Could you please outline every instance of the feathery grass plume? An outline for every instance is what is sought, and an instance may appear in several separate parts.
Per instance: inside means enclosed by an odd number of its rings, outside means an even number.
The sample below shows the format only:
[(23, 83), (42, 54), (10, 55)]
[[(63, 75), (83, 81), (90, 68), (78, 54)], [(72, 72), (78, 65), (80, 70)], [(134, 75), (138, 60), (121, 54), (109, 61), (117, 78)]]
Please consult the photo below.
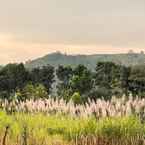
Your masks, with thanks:
[(72, 100), (68, 102), (62, 99), (52, 98), (44, 99), (32, 100), (27, 100), (23, 102), (19, 102), (15, 101), (9, 102), (7, 100), (1, 101), (1, 109), (5, 110), (12, 113), (15, 112), (20, 112), (35, 113), (39, 113), (41, 112), (49, 115), (54, 114), (60, 114), (73, 116), (84, 117), (88, 117), (94, 115), (97, 119), (107, 117), (114, 117), (119, 116), (117, 117), (125, 116), (129, 116), (133, 115), (137, 116), (143, 121), (144, 121), (145, 115), (145, 99), (137, 97), (135, 98), (130, 97), (125, 99), (124, 95), (122, 98), (120, 98), (112, 97), (112, 99), (108, 101), (103, 99), (97, 99), (96, 101), (90, 100), (88, 100), (88, 102), (84, 104), (74, 104)]

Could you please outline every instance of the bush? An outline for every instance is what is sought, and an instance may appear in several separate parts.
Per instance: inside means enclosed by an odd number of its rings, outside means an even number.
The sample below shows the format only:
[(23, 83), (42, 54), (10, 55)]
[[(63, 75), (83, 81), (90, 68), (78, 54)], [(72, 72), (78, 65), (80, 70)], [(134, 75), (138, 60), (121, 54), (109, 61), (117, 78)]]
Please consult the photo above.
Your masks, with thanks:
[(18, 90), (16, 93), (17, 99), (20, 100), (33, 99), (36, 100), (34, 99), (44, 98), (48, 98), (48, 94), (46, 88), (41, 84), (34, 85), (32, 84), (27, 84), (22, 91)]
[(81, 96), (80, 96), (79, 92), (75, 92), (72, 96), (71, 99), (74, 103), (75, 104), (81, 104), (82, 102)]

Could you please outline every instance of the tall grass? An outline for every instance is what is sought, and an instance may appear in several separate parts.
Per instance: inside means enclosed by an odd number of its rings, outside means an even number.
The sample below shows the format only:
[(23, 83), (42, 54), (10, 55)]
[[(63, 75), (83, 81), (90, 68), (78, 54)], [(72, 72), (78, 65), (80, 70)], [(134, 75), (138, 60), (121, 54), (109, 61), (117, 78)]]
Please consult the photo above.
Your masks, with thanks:
[(124, 97), (117, 99), (119, 98), (112, 97), (112, 99), (107, 101), (103, 99), (98, 99), (95, 101), (88, 100), (88, 102), (84, 104), (77, 104), (79, 105), (74, 104), (70, 99), (69, 103), (62, 99), (55, 99), (51, 98), (47, 99), (29, 100), (24, 101), (26, 102), (18, 102), (17, 100), (10, 102), (6, 100), (1, 100), (0, 103), (0, 108), (10, 113), (17, 111), (15, 112), (35, 113), (40, 113), (40, 112), (51, 115), (52, 114), (59, 114), (68, 115), (76, 117), (76, 116), (81, 117), (89, 117), (93, 115), (94, 116), (99, 119), (99, 118), (106, 117), (118, 117), (134, 115), (140, 117), (140, 119), (144, 120), (145, 118), (145, 99), (143, 98), (141, 99), (137, 97), (135, 98), (131, 97), (127, 98), (124, 95)]
[[(56, 115), (47, 115), (40, 113), (36, 114), (24, 113), (18, 113), (8, 114), (4, 111), (0, 111), (0, 139), (4, 145), (14, 145), (18, 144), (27, 145), (41, 145), (64, 144), (68, 145), (72, 144), (81, 145), (93, 145), (103, 143), (100, 145), (108, 145), (106, 144), (115, 145), (127, 144), (130, 145), (139, 145), (139, 143), (143, 143), (143, 139), (145, 132), (144, 126), (137, 117), (129, 116), (131, 117), (115, 117), (103, 118), (98, 120), (94, 117), (82, 118), (75, 118), (70, 116)], [(9, 125), (9, 127), (6, 134), (6, 129)], [(4, 139), (5, 133), (6, 135), (5, 140)]]
[(145, 116), (145, 99), (141, 99), (137, 97), (133, 99), (131, 96), (127, 99), (123, 97), (119, 99), (114, 97), (110, 101), (106, 101), (103, 99), (98, 99), (95, 101), (89, 101), (85, 104), (76, 105), (72, 101), (66, 102), (63, 100), (48, 98), (50, 99), (29, 100), (24, 101), (26, 102), (18, 102), (17, 100), (10, 102), (6, 100), (0, 100), (0, 107), (1, 108), (0, 115), (0, 141), (1, 145), (144, 145), (145, 128), (145, 124), (144, 120)]

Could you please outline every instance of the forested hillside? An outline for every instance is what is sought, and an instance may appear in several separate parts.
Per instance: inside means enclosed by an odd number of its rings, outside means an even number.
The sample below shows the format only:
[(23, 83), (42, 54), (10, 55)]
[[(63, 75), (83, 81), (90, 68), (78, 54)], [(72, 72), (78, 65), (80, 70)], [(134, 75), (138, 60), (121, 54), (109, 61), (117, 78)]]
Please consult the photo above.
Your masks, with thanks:
[(121, 64), (127, 66), (133, 65), (144, 64), (145, 62), (145, 55), (143, 52), (139, 53), (135, 53), (119, 54), (105, 54), (87, 55), (71, 55), (61, 54), (60, 52), (56, 52), (56, 53), (49, 54), (41, 58), (38, 58), (38, 59), (26, 62), (26, 65), (24, 65), (28, 68), (32, 68), (40, 66), (43, 66), (49, 64), (53, 66), (58, 66), (59, 64), (67, 66), (68, 65), (72, 66), (76, 66), (79, 64), (80, 64), (84, 65), (90, 69), (94, 69), (96, 65), (96, 63), (101, 62), (107, 61), (116, 63), (117, 64)]

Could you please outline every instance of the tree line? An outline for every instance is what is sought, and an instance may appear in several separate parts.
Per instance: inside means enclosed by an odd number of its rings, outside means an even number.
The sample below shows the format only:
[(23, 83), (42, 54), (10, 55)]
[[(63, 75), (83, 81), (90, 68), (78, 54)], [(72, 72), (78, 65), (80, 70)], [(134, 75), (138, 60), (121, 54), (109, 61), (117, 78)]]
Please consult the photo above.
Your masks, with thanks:
[[(104, 99), (108, 99), (114, 95), (119, 97), (125, 94), (127, 97), (130, 93), (134, 96), (139, 95), (137, 96), (144, 97), (145, 95), (145, 65), (139, 66), (132, 66), (128, 67), (110, 62), (98, 62), (94, 71), (88, 69), (88, 68), (81, 64), (75, 67), (67, 66), (60, 65), (56, 68), (50, 65), (45, 66), (36, 68), (29, 70), (26, 69), (23, 63), (17, 64), (9, 64), (3, 67), (0, 71), (0, 98), (5, 99), (12, 99), (16, 98), (22, 100), (33, 98), (33, 99), (40, 98), (46, 98), (50, 95), (54, 97), (62, 97), (67, 100), (72, 99), (77, 102), (81, 102), (86, 100), (89, 98), (94, 100), (98, 98), (104, 97)], [(55, 90), (53, 86), (54, 82), (56, 85)], [(56, 92), (54, 96), (53, 92)]]

